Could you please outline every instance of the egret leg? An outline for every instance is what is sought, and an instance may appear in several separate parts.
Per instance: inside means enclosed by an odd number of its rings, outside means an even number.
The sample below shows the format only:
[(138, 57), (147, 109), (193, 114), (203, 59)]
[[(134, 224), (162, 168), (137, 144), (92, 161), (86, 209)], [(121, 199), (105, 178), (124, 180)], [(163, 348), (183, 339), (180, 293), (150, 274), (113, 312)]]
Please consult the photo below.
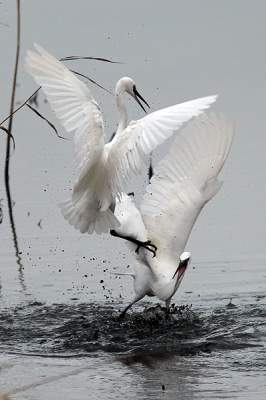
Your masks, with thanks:
[(145, 297), (146, 293), (146, 291), (143, 295), (143, 291), (142, 293), (138, 294), (130, 304), (122, 311), (118, 317), (118, 319), (124, 319), (125, 316), (127, 311), (131, 308), (132, 305), (140, 300), (144, 297)]
[(169, 314), (170, 314), (170, 308), (171, 298), (165, 301), (166, 309), (166, 313)]
[(131, 303), (119, 314), (118, 319), (124, 319), (127, 311), (129, 310), (134, 303), (133, 301), (132, 303)]
[(140, 247), (143, 247), (153, 253), (153, 257), (157, 256), (156, 255), (157, 246), (153, 245), (150, 240), (143, 242), (129, 236), (124, 236), (119, 234), (114, 230), (110, 230), (110, 234), (115, 237), (118, 237), (129, 241), (137, 245), (136, 252), (138, 254)]

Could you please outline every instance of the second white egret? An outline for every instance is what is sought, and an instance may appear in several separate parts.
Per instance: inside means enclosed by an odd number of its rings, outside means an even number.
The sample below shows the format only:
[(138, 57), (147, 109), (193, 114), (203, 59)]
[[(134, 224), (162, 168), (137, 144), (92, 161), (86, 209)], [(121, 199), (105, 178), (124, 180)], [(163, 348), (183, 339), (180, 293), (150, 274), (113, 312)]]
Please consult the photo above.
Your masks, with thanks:
[(222, 184), (217, 178), (225, 162), (232, 144), (234, 133), (234, 126), (232, 121), (227, 121), (222, 113), (219, 118), (212, 112), (209, 117), (205, 114), (197, 117), (177, 136), (168, 154), (156, 167), (141, 204), (140, 211), (135, 207), (133, 197), (123, 194), (121, 202), (117, 202), (115, 213), (121, 225), (111, 234), (130, 240), (129, 245), (135, 251), (136, 259), (132, 266), (133, 273), (124, 275), (132, 275), (134, 279), (134, 288), (136, 296), (120, 315), (123, 316), (130, 307), (145, 296), (155, 296), (159, 299), (164, 301), (168, 311), (172, 298), (179, 286), (191, 259), (190, 253), (184, 251), (190, 233), (201, 211), (207, 202), (213, 198), (221, 188)]

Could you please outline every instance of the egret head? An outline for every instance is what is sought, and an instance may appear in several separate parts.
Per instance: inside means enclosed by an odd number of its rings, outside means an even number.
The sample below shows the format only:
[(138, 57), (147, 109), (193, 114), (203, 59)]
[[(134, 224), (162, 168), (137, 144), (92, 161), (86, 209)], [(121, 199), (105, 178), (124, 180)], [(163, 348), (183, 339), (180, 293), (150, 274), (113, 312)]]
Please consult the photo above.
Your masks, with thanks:
[(191, 254), (188, 252), (183, 252), (180, 257), (179, 265), (178, 266), (173, 276), (173, 280), (174, 279), (176, 278), (175, 289), (176, 291), (179, 286), (187, 268), (191, 261)]
[(116, 88), (116, 93), (119, 93), (120, 91), (124, 91), (126, 92), (133, 97), (140, 106), (144, 111), (146, 114), (146, 111), (140, 100), (149, 108), (151, 107), (148, 104), (139, 93), (136, 88), (136, 84), (135, 83), (131, 78), (127, 77), (122, 77), (118, 82)]

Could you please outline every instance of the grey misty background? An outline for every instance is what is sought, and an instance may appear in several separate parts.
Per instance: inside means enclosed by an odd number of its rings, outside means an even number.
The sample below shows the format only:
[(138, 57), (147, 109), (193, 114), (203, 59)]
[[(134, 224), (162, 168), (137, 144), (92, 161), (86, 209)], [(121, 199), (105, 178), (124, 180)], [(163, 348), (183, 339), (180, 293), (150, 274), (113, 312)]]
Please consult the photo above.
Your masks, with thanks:
[[(265, 260), (265, 214), (266, 194), (265, 190), (266, 144), (265, 127), (266, 89), (265, 22), (266, 3), (241, 0), (197, 1), (107, 1), (84, 1), (21, 2), (21, 48), (16, 101), (22, 103), (36, 88), (34, 81), (23, 69), (24, 57), (27, 49), (33, 49), (33, 41), (37, 42), (58, 58), (69, 55), (100, 56), (123, 62), (115, 65), (93, 61), (66, 62), (67, 66), (87, 75), (112, 91), (118, 79), (127, 75), (134, 79), (141, 94), (149, 103), (152, 111), (174, 104), (211, 94), (220, 95), (212, 109), (233, 117), (236, 125), (236, 134), (232, 149), (221, 175), (225, 183), (217, 197), (205, 208), (196, 224), (187, 246), (192, 255), (197, 272), (190, 271), (182, 283), (182, 292), (193, 289), (200, 293), (200, 283), (207, 279), (219, 289), (220, 275), (210, 275), (215, 263), (231, 261), (242, 264), (248, 281), (253, 263)], [(14, 118), (13, 131), (16, 141), (16, 151), (11, 160), (10, 176), (12, 197), (15, 202), (14, 214), (23, 263), (28, 271), (27, 285), (41, 297), (60, 298), (60, 294), (36, 289), (33, 270), (39, 272), (43, 282), (52, 283), (55, 276), (50, 274), (60, 267), (69, 268), (67, 280), (81, 282), (82, 272), (75, 272), (75, 267), (81, 266), (93, 271), (105, 261), (111, 269), (118, 266), (122, 272), (132, 259), (123, 243), (107, 236), (82, 236), (64, 221), (57, 206), (58, 202), (67, 198), (73, 183), (73, 135), (65, 133), (40, 94), (40, 111), (55, 124), (60, 134), (71, 140), (59, 140), (49, 127), (29, 110), (24, 108)], [(1, 25), (0, 96), (0, 120), (8, 115), (15, 54), (16, 20), (15, 3), (5, 0), (0, 4), (0, 22), (10, 26)], [(116, 129), (117, 117), (114, 97), (89, 83), (89, 88), (102, 107), (107, 137)], [(4, 219), (1, 229), (1, 241), (3, 245), (3, 259), (8, 267), (8, 274), (15, 274), (12, 243), (8, 220), (3, 179), (0, 179), (0, 196), (3, 200)], [(129, 186), (140, 200), (147, 182), (145, 170), (142, 177), (134, 178)], [(129, 120), (143, 117), (143, 113), (133, 101), (127, 99)], [(171, 140), (154, 154), (154, 165), (168, 151)], [(1, 147), (0, 162), (4, 166), (5, 134), (0, 134)], [(125, 281), (119, 291), (132, 292), (132, 283)], [(110, 290), (114, 288), (114, 280), (105, 273), (105, 281)], [(239, 275), (233, 275), (228, 285), (236, 287), (240, 279)], [(204, 276), (200, 276), (200, 267), (209, 264), (208, 269)], [(93, 257), (98, 261), (89, 265), (87, 260)], [(100, 292), (93, 297), (105, 299)], [(36, 224), (42, 219), (42, 231)], [(95, 292), (101, 287), (96, 283)], [(83, 300), (90, 300), (87, 293)], [(102, 274), (102, 267), (96, 281)]]

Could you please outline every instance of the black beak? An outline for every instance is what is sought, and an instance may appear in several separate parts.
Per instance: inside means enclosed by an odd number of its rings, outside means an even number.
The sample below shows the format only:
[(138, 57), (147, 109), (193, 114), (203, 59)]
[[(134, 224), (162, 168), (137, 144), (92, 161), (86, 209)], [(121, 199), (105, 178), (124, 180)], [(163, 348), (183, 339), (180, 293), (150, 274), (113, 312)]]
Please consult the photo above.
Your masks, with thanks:
[(179, 265), (177, 269), (174, 274), (172, 279), (174, 279), (177, 274), (178, 274), (177, 280), (178, 282), (181, 277), (185, 272), (187, 268), (189, 260), (189, 258), (181, 261), (180, 261)]
[(135, 97), (134, 97), (137, 102), (143, 110), (146, 114), (147, 113), (144, 107), (141, 103), (140, 100), (149, 108), (151, 107), (148, 104), (139, 93), (136, 88), (136, 85), (135, 87), (134, 85), (133, 90)]

